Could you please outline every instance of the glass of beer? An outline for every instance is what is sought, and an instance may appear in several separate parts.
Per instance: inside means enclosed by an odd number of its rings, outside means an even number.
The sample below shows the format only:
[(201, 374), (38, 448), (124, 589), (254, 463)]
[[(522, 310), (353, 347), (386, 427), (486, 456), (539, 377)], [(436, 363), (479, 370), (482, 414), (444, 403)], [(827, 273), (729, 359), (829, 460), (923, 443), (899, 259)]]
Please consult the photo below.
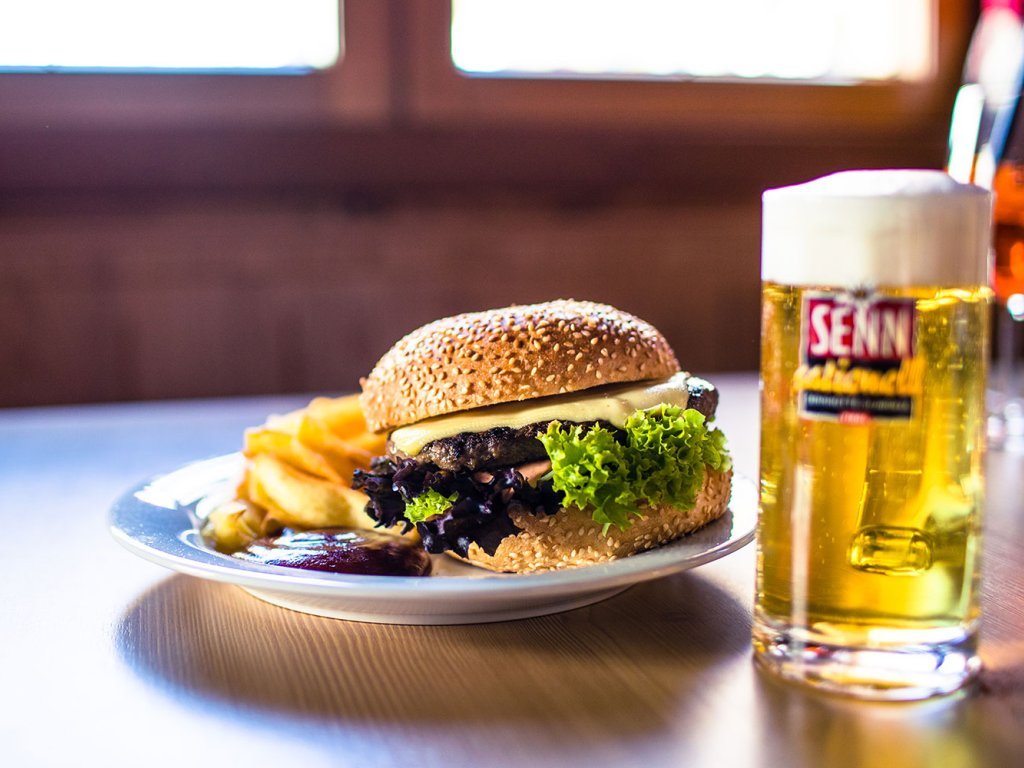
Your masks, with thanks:
[(874, 699), (919, 699), (955, 691), (976, 676), (980, 665), (977, 655), (980, 514), (982, 505), (986, 375), (991, 299), (988, 270), (991, 195), (978, 187), (958, 183), (939, 171), (850, 171), (796, 186), (766, 191), (763, 198), (762, 417), (757, 587), (754, 626), (755, 659), (762, 668), (823, 689)]

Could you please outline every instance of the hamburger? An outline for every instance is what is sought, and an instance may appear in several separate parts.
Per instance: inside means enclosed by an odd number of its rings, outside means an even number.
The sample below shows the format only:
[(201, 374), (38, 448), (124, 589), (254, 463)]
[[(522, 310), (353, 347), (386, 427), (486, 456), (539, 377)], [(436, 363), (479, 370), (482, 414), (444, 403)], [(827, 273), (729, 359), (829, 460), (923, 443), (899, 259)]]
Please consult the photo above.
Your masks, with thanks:
[(433, 322), (408, 334), (386, 353), (362, 382), (360, 401), (369, 429), (387, 434), (386, 451), (367, 471), (356, 471), (353, 485), (368, 495), (367, 513), (382, 527), (416, 528), (427, 552), (445, 553), (497, 572), (530, 572), (599, 563), (627, 556), (678, 538), (723, 515), (730, 496), (731, 464), (721, 431), (711, 427), (719, 396), (713, 384), (683, 372), (665, 337), (645, 321), (607, 305), (569, 299), (458, 315)]

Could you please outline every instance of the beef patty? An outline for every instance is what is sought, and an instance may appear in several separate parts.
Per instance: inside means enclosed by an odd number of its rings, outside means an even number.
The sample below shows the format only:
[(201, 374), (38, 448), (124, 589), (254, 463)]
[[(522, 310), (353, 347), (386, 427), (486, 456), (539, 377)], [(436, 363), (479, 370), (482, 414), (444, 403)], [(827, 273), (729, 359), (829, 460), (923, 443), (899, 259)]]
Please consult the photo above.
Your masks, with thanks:
[[(430, 463), (440, 468), (453, 471), (491, 469), (516, 465), (548, 458), (545, 449), (536, 436), (548, 428), (550, 420), (516, 428), (500, 426), (476, 433), (467, 432), (428, 442), (416, 457), (409, 457), (396, 450), (389, 439), (387, 447), (388, 456), (397, 460), (412, 458), (418, 463)], [(696, 409), (709, 419), (713, 416), (718, 402), (718, 391), (708, 381), (692, 377), (688, 382), (689, 396), (686, 407)], [(610, 423), (597, 422), (610, 431), (620, 431)]]

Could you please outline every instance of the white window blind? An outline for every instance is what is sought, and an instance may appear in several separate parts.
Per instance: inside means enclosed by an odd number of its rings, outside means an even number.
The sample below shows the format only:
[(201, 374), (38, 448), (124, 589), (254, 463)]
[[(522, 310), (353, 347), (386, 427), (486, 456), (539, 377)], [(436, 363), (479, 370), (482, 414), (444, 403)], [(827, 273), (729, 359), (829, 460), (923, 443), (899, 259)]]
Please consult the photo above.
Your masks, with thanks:
[(934, 0), (733, 0), (724, 3), (705, 0), (453, 0), (452, 58), (457, 68), (468, 74), (502, 76), (638, 78), (659, 77), (758, 78), (841, 83), (884, 80), (922, 80), (934, 71), (936, 10)]
[(298, 72), (329, 67), (338, 60), (342, 48), (339, 24), (339, 0), (0, 0), (0, 70), (61, 70)]

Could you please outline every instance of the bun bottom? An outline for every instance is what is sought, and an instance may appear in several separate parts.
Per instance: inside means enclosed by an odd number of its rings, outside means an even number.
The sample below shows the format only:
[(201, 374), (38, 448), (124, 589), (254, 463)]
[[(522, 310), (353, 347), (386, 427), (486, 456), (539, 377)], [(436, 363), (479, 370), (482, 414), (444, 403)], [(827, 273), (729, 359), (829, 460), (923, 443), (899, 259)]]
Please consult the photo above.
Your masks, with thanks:
[(648, 508), (625, 531), (611, 526), (606, 535), (602, 535), (602, 526), (593, 520), (590, 513), (575, 507), (565, 508), (552, 515), (535, 515), (527, 513), (511, 513), (511, 519), (522, 532), (502, 540), (494, 555), (489, 555), (477, 544), (471, 544), (467, 559), (449, 552), (452, 557), (492, 571), (522, 573), (560, 569), (606, 562), (634, 554), (666, 543), (698, 529), (723, 515), (730, 499), (732, 473), (707, 469), (703, 486), (692, 509), (682, 510), (668, 506)]

